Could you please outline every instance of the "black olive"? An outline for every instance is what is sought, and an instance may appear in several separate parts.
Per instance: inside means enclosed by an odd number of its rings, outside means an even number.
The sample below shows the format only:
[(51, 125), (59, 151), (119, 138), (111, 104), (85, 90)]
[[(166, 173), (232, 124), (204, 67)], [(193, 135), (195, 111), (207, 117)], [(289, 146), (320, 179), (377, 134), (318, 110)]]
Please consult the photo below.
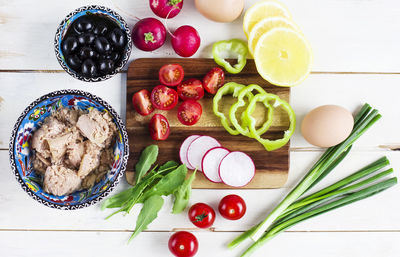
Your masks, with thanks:
[(109, 59), (114, 60), (112, 61), (117, 62), (119, 60), (120, 56), (121, 55), (117, 52), (113, 52), (109, 55)]
[(74, 28), (75, 31), (79, 34), (90, 31), (93, 29), (93, 24), (87, 17), (83, 16), (73, 22)]
[(79, 58), (82, 60), (90, 59), (94, 59), (97, 58), (97, 54), (92, 48), (85, 46), (81, 48), (79, 52)]
[(108, 29), (105, 23), (99, 22), (101, 23), (96, 24), (93, 29), (93, 33), (96, 35), (103, 35), (103, 36), (107, 34)]
[(71, 55), (66, 58), (66, 61), (70, 68), (74, 70), (75, 71), (79, 70), (80, 66), (81, 66), (82, 62), (78, 57), (77, 55)]
[(119, 28), (114, 28), (108, 35), (108, 37), (111, 43), (112, 44), (117, 48), (122, 48), (125, 46), (126, 42), (126, 37), (124, 31), (123, 31)]
[(100, 73), (106, 75), (104, 74), (108, 74), (111, 73), (114, 69), (114, 62), (111, 60), (102, 60), (98, 63), (99, 65), (99, 69)]
[(80, 43), (78, 44), (85, 45), (89, 45), (93, 43), (95, 39), (96, 38), (94, 34), (89, 32), (89, 33), (82, 34), (77, 37), (78, 42)]
[(90, 59), (88, 59), (84, 61), (81, 67), (81, 71), (83, 76), (86, 77), (92, 78), (96, 76), (97, 72), (97, 70), (96, 65), (94, 61)]
[(78, 48), (78, 42), (77, 38), (73, 36), (70, 36), (66, 38), (62, 41), (62, 51), (64, 55), (68, 55), (75, 52)]
[(104, 37), (97, 37), (94, 42), (94, 46), (97, 52), (101, 54), (106, 53), (112, 52), (111, 51), (111, 45), (108, 40)]

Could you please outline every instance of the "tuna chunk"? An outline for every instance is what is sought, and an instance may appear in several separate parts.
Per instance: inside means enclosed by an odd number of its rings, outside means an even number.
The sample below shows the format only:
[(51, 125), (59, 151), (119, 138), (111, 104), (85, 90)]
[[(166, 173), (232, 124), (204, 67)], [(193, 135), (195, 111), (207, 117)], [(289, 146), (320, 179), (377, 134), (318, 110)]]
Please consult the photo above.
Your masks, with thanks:
[(75, 171), (60, 165), (52, 165), (47, 168), (44, 177), (44, 191), (54, 195), (60, 196), (69, 194), (81, 188), (81, 180), (78, 176)]
[(79, 115), (79, 110), (74, 109), (70, 108), (60, 108), (55, 112), (54, 117), (58, 119), (60, 121), (64, 123), (67, 123), (71, 125), (75, 125), (77, 123)]
[(37, 152), (33, 157), (33, 167), (36, 172), (42, 175), (44, 174), (47, 168), (47, 167), (51, 165), (50, 161), (42, 156), (41, 154)]
[(84, 142), (80, 142), (78, 143), (70, 143), (67, 147), (66, 156), (65, 161), (67, 165), (74, 169), (78, 169), (80, 165), (82, 158), (85, 152), (85, 144)]
[(78, 177), (83, 178), (88, 175), (88, 174), (94, 170), (99, 167), (100, 162), (100, 158), (101, 148), (94, 144), (89, 141), (85, 141), (85, 153), (82, 158), (78, 172)]
[(40, 128), (33, 134), (32, 141), (32, 148), (43, 155), (44, 158), (49, 158), (51, 154), (49, 148), (49, 146), (46, 140), (60, 134), (61, 133), (66, 129), (66, 126), (62, 123), (56, 119), (52, 117), (48, 117), (43, 124), (41, 128)]
[(61, 162), (64, 155), (66, 153), (67, 145), (70, 139), (71, 135), (71, 133), (65, 133), (67, 134), (62, 134), (58, 136), (52, 137), (54, 138), (48, 138), (47, 141), (51, 155), (51, 157), (54, 163), (58, 163)]
[(88, 114), (85, 114), (80, 116), (76, 125), (84, 136), (88, 138), (91, 142), (103, 148), (107, 139), (114, 134), (114, 133), (110, 127), (109, 122), (110, 117), (108, 113), (103, 113), (95, 109), (91, 109)]

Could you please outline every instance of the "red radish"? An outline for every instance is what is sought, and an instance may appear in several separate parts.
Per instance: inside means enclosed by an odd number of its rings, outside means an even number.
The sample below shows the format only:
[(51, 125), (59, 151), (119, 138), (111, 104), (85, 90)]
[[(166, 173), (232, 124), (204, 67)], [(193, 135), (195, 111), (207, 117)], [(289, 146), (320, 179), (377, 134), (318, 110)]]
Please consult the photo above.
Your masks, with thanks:
[(206, 178), (212, 182), (217, 183), (221, 183), (222, 181), (219, 176), (219, 166), (221, 161), (226, 155), (230, 153), (231, 152), (227, 149), (222, 147), (217, 147), (210, 149), (204, 156), (202, 160), (202, 170)]
[(193, 135), (186, 138), (181, 145), (179, 154), (180, 156), (181, 163), (186, 165), (188, 169), (196, 169), (190, 165), (187, 159), (187, 151), (190, 144), (196, 139), (200, 137), (199, 135)]
[(138, 49), (145, 51), (152, 51), (159, 48), (165, 43), (166, 37), (166, 30), (163, 24), (158, 20), (154, 18), (146, 18), (137, 22), (133, 28), (131, 36), (134, 44)]
[(152, 10), (156, 15), (162, 18), (168, 18), (166, 19), (172, 18), (179, 14), (182, 8), (183, 4), (183, 0), (149, 0), (149, 3)]
[(206, 153), (206, 152), (212, 148), (221, 146), (219, 142), (215, 139), (209, 136), (200, 136), (200, 137), (194, 140), (189, 146), (187, 152), (187, 159), (189, 164), (196, 169), (200, 171), (202, 171), (201, 164), (203, 157)]
[(172, 36), (171, 42), (174, 50), (177, 54), (183, 57), (189, 57), (196, 53), (199, 48), (200, 44), (200, 37), (196, 29), (191, 26), (187, 25), (184, 25), (175, 30), (175, 31)]
[(242, 187), (248, 184), (253, 178), (255, 174), (255, 167), (254, 163), (250, 157), (246, 154), (242, 152), (235, 151), (230, 153), (223, 158), (220, 164), (219, 169), (219, 175), (223, 183), (229, 186), (236, 187)]

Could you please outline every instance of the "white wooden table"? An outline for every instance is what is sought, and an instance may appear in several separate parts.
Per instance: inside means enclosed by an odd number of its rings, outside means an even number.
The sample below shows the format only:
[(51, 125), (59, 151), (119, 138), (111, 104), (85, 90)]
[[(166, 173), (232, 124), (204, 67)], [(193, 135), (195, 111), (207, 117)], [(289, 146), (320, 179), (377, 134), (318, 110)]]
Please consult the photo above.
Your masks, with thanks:
[[(45, 93), (56, 90), (70, 88), (86, 90), (104, 98), (124, 117), (126, 73), (122, 73), (103, 83), (89, 84), (74, 79), (61, 69), (54, 55), (53, 40), (56, 29), (61, 20), (71, 11), (89, 3), (83, 0), (55, 1), (49, 0), (0, 0), (0, 7), (0, 189), (0, 256), (171, 256), (167, 247), (168, 238), (174, 230), (186, 229), (194, 232), (200, 243), (198, 256), (238, 256), (244, 247), (231, 251), (224, 246), (242, 231), (246, 230), (263, 218), (314, 162), (322, 151), (307, 144), (297, 130), (291, 142), (289, 180), (284, 188), (273, 190), (194, 190), (191, 203), (206, 202), (216, 208), (219, 200), (226, 194), (233, 193), (241, 195), (248, 204), (248, 213), (239, 221), (227, 221), (218, 215), (214, 227), (209, 230), (195, 230), (184, 213), (180, 215), (170, 215), (171, 200), (167, 201), (158, 218), (130, 244), (126, 243), (134, 227), (138, 209), (128, 216), (116, 216), (109, 220), (103, 220), (109, 212), (100, 210), (99, 204), (77, 211), (59, 211), (41, 205), (29, 197), (20, 187), (10, 169), (8, 154), (8, 143), (12, 127), (20, 114), (28, 104)], [(283, 0), (311, 43), (315, 58), (313, 72), (303, 84), (292, 89), (291, 102), (300, 122), (310, 108), (329, 103), (341, 105), (355, 112), (365, 101), (379, 109), (384, 117), (357, 142), (352, 152), (338, 168), (322, 182), (321, 186), (329, 184), (384, 155), (388, 156), (396, 173), (400, 168), (400, 142), (400, 113), (398, 103), (400, 88), (400, 2), (396, 0)], [(312, 219), (292, 228), (275, 239), (256, 252), (255, 256), (364, 256), (400, 256), (400, 185), (377, 196)], [(205, 19), (194, 8), (193, 0), (185, 0), (183, 11), (168, 23), (172, 29), (184, 24), (191, 24), (199, 30), (202, 43), (196, 57), (210, 57), (211, 42), (232, 38), (244, 38), (240, 20), (230, 24), (217, 24)], [(134, 16), (142, 17), (153, 16), (146, 0), (97, 0), (90, 3), (108, 6), (121, 14), (131, 26), (135, 23)], [(141, 57), (176, 57), (168, 44), (153, 53), (145, 53), (135, 49), (132, 53), (131, 60)], [(128, 186), (123, 181), (115, 191), (120, 191)], [(256, 0), (246, 0), (247, 7)]]

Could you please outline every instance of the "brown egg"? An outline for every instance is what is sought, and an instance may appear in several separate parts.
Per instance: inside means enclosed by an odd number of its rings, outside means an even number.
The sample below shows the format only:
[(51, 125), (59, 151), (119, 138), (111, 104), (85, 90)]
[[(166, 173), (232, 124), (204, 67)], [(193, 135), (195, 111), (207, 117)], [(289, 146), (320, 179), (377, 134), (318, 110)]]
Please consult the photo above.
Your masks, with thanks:
[(321, 147), (330, 147), (338, 144), (345, 140), (350, 134), (353, 128), (354, 123), (354, 119), (351, 113), (344, 108), (336, 105), (324, 105), (311, 110), (304, 118), (301, 127), (301, 132), (303, 136), (310, 144)]
[(195, 0), (195, 5), (197, 9), (202, 15), (211, 20), (218, 22), (231, 22), (238, 18), (242, 12), (244, 7), (244, 0)]

